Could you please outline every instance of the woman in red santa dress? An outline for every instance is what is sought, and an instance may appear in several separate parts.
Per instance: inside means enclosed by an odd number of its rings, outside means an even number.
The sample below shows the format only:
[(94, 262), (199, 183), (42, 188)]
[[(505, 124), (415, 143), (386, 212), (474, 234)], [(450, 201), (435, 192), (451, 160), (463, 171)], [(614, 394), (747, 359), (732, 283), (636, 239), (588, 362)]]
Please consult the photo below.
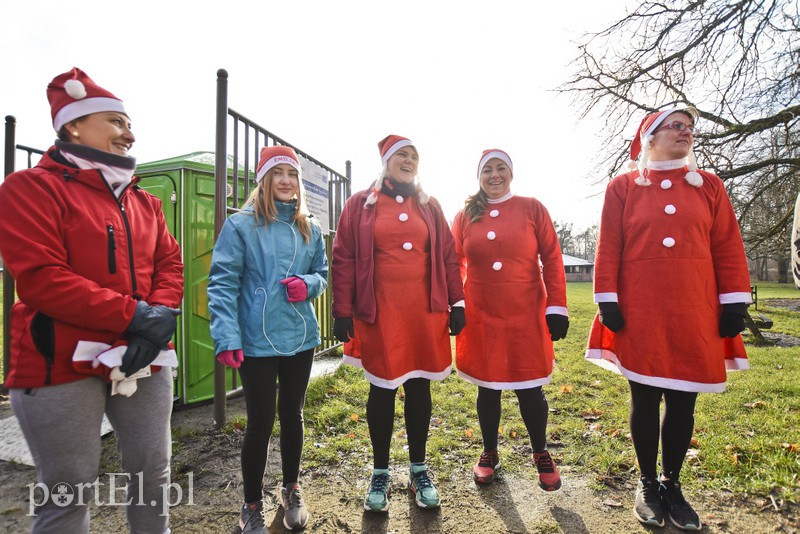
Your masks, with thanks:
[[(641, 154), (637, 170), (615, 177), (606, 188), (595, 267), (594, 293), (600, 311), (592, 326), (586, 357), (595, 363), (618, 372), (628, 379), (631, 391), (631, 432), (640, 470), (633, 515), (644, 524), (662, 526), (666, 516), (680, 529), (700, 530), (700, 517), (684, 499), (678, 477), (693, 433), (695, 403), (698, 392), (723, 392), (726, 384), (726, 369), (748, 369), (742, 336), (747, 305), (751, 300), (748, 269), (738, 223), (722, 181), (716, 175), (697, 169), (692, 147), (697, 111), (690, 107), (653, 113), (644, 118), (631, 145), (630, 156), (633, 161)], [(660, 478), (656, 475), (659, 439), (662, 449)], [(664, 415), (659, 424), (659, 403), (664, 398)]]
[(344, 343), (345, 362), (362, 367), (370, 384), (367, 418), (373, 450), (373, 472), (364, 505), (366, 511), (387, 511), (390, 484), (389, 457), (397, 389), (402, 385), (405, 393), (404, 413), (409, 445), (409, 489), (415, 493), (417, 506), (434, 509), (440, 505), (439, 493), (431, 481), (425, 463), (427, 435), (432, 411), (429, 380), (442, 380), (450, 374), (452, 358), (449, 334), (457, 335), (464, 326), (463, 292), (451, 233), (438, 202), (423, 192), (415, 181), (419, 160), (417, 149), (409, 139), (391, 134), (378, 144), (383, 168), (380, 178), (369, 189), (353, 194), (344, 205), (332, 249), (331, 279), (335, 336)]
[(546, 431), (549, 407), (541, 386), (548, 384), (552, 373), (554, 357), (553, 342), (566, 336), (569, 323), (566, 305), (566, 285), (562, 256), (555, 228), (545, 207), (536, 199), (512, 195), (510, 188), (514, 173), (511, 158), (503, 150), (491, 149), (483, 152), (478, 168), (479, 191), (468, 198), (463, 209), (454, 219), (453, 232), (465, 287), (467, 326), (456, 339), (458, 375), (478, 386), (477, 411), (482, 434), (484, 449), (473, 470), (475, 482), (491, 484), (500, 465), (497, 449), (502, 390), (513, 390), (518, 398), (522, 418), (530, 435), (534, 462), (539, 472), (539, 486), (546, 491), (557, 490), (562, 486), (558, 470), (546, 447)]

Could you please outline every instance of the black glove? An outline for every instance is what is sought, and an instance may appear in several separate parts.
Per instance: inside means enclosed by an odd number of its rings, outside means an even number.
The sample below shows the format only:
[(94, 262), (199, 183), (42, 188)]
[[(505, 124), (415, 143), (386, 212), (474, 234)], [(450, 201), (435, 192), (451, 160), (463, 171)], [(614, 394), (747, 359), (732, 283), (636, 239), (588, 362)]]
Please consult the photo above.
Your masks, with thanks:
[(133, 319), (128, 327), (127, 332), (141, 335), (162, 349), (166, 348), (176, 329), (177, 323), (175, 317), (182, 312), (178, 309), (174, 309), (163, 305), (151, 306), (143, 301), (138, 301)]
[(354, 330), (354, 326), (352, 317), (342, 317), (340, 318), (334, 318), (334, 336), (343, 343), (348, 341), (355, 336)]
[(555, 341), (566, 338), (569, 325), (569, 320), (566, 316), (558, 314), (546, 314), (545, 317), (548, 328), (551, 335), (551, 340)]
[(744, 323), (747, 312), (748, 305), (744, 303), (733, 303), (731, 304), (723, 304), (723, 311), (720, 318), (719, 327), (719, 333), (721, 337), (734, 338), (745, 329)]
[(464, 307), (456, 306), (450, 308), (449, 324), (450, 330), (450, 335), (455, 336), (459, 334), (463, 329), (466, 325), (465, 311)]
[(603, 302), (598, 303), (599, 311), (599, 318), (601, 323), (607, 328), (613, 332), (617, 332), (622, 329), (625, 323), (617, 302)]
[(122, 358), (122, 362), (120, 366), (120, 371), (124, 373), (128, 377), (153, 362), (158, 355), (161, 349), (144, 336), (137, 334), (133, 334), (128, 341), (128, 346)]

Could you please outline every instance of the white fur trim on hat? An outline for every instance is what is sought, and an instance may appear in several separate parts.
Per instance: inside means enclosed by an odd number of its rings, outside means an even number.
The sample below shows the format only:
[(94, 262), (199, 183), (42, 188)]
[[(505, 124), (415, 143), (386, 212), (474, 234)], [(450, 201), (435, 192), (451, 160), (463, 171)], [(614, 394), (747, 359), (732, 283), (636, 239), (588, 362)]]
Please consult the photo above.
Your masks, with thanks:
[(76, 101), (61, 108), (56, 115), (53, 121), (54, 128), (57, 132), (66, 124), (76, 119), (93, 113), (102, 112), (119, 112), (127, 115), (122, 102), (118, 99), (105, 97), (95, 97)]
[(393, 144), (383, 155), (381, 159), (383, 164), (387, 163), (391, 156), (400, 149), (407, 146), (413, 146), (412, 141), (407, 139), (401, 139)]
[(257, 172), (256, 182), (260, 182), (269, 170), (280, 164), (287, 164), (293, 167), (298, 173), (302, 172), (299, 162), (290, 156), (281, 154), (274, 156), (265, 162)]
[(480, 179), (483, 167), (487, 164), (490, 159), (496, 158), (501, 160), (509, 166), (513, 173), (513, 164), (508, 154), (502, 151), (497, 150), (493, 150), (485, 154), (481, 159), (479, 163), (478, 170), (478, 179)]

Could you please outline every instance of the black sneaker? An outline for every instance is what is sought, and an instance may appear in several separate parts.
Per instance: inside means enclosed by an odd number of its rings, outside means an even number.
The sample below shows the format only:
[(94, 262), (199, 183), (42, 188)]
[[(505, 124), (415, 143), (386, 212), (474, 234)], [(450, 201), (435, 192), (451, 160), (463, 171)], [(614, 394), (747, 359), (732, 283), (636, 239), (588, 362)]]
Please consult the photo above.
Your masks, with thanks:
[(678, 528), (682, 530), (693, 531), (701, 531), (702, 525), (698, 515), (685, 499), (682, 493), (680, 482), (669, 480), (662, 480), (660, 484), (659, 490), (664, 509), (673, 524)]
[(637, 520), (646, 525), (663, 527), (665, 523), (663, 510), (659, 492), (660, 482), (655, 478), (641, 477), (638, 483), (635, 498), (633, 513)]

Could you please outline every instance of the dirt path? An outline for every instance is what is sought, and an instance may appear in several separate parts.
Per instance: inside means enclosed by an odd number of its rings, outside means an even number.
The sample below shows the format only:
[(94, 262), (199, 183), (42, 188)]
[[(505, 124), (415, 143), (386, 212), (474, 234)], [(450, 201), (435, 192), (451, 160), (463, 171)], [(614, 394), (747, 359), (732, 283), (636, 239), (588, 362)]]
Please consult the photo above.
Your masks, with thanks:
[[(466, 465), (450, 479), (436, 479), (444, 499), (440, 510), (419, 510), (406, 492), (407, 471), (401, 468), (393, 472), (391, 507), (388, 514), (364, 513), (362, 507), (368, 475), (366, 460), (345, 458), (340, 466), (329, 466), (303, 473), (304, 493), (311, 515), (308, 532), (331, 533), (557, 533), (578, 534), (635, 533), (652, 531), (640, 526), (632, 516), (633, 477), (618, 489), (597, 490), (591, 477), (579, 474), (566, 466), (562, 467), (563, 489), (548, 495), (536, 487), (535, 470), (531, 465), (512, 475), (506, 474), (490, 487), (477, 487), (471, 480), (471, 465)], [(213, 431), (211, 405), (175, 412), (172, 425), (178, 430), (174, 445), (173, 472), (184, 493), (182, 502), (171, 509), (172, 533), (235, 533), (241, 496), (238, 436)], [(689, 497), (699, 510), (707, 532), (760, 534), (760, 533), (799, 533), (797, 507), (777, 513), (770, 502), (739, 501), (731, 495), (702, 494)], [(36, 480), (33, 468), (0, 461), (0, 532), (18, 533), (29, 530), (28, 503), (28, 485)], [(278, 505), (279, 454), (271, 452), (266, 484), (272, 490), (264, 506), (271, 533), (286, 532), (282, 524), (282, 510)], [(127, 532), (121, 507), (92, 507), (92, 533)], [(115, 470), (114, 439), (105, 438), (104, 460), (107, 471)], [(229, 419), (244, 414), (243, 400), (231, 401), (228, 408)], [(9, 415), (7, 403), (0, 402), (0, 418)], [(653, 532), (680, 532), (671, 526)], [(193, 503), (189, 503), (190, 486)]]

